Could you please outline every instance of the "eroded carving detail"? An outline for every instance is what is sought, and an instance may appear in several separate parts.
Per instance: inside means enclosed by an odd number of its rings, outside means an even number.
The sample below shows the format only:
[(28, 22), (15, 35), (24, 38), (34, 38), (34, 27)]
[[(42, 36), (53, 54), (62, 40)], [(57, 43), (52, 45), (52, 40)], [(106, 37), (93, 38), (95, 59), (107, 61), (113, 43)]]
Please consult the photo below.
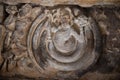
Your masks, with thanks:
[[(20, 74), (25, 76), (38, 77), (46, 77), (50, 76), (55, 78), (60, 76), (64, 73), (65, 77), (67, 77), (72, 74), (74, 76), (77, 70), (77, 72), (81, 72), (89, 67), (96, 62), (98, 55), (99, 51), (98, 53), (97, 49), (100, 48), (101, 39), (99, 30), (92, 18), (90, 17), (85, 16), (79, 8), (66, 6), (63, 7), (59, 6), (56, 8), (44, 8), (40, 6), (38, 7), (33, 7), (29, 4), (24, 4), (20, 9), (16, 6), (9, 6), (5, 9), (9, 15), (6, 19), (4, 23), (6, 30), (6, 36), (4, 42), (4, 48), (3, 46), (4, 51), (2, 53), (3, 61), (1, 67), (1, 71), (4, 72), (10, 72), (15, 71), (14, 74)], [(28, 73), (32, 73), (33, 74), (28, 74)]]
[[(9, 14), (9, 15), (6, 19), (4, 23), (4, 24), (6, 28), (6, 35), (4, 43), (4, 52), (2, 54), (4, 60), (1, 66), (1, 69), (2, 73), (5, 72), (11, 72), (15, 70), (16, 70), (17, 73), (17, 69), (19, 69), (22, 71), (18, 71), (18, 75), (19, 74), (25, 75), (23, 74), (29, 75), (25, 73), (29, 70), (29, 66), (30, 64), (32, 65), (31, 61), (28, 56), (27, 47), (26, 41), (28, 32), (31, 24), (34, 19), (39, 13), (41, 11), (40, 7), (38, 8), (39, 7), (32, 8), (32, 6), (28, 4), (27, 4), (25, 5), (24, 5), (18, 10), (16, 6), (7, 6), (6, 10)], [(34, 11), (34, 13), (30, 13), (33, 11)], [(26, 70), (26, 72), (23, 71)]]
[(59, 7), (61, 8), (53, 9), (48, 9), (43, 12), (33, 23), (30, 29), (30, 31), (28, 37), (28, 48), (29, 54), (33, 61), (42, 73), (47, 73), (51, 72), (48, 70), (52, 69), (54, 71), (52, 72), (65, 71), (71, 71), (73, 72), (77, 70), (81, 71), (86, 70), (89, 66), (95, 62), (98, 55), (98, 53), (96, 50), (100, 45), (98, 46), (96, 45), (100, 43), (99, 31), (94, 23), (94, 22), (90, 17), (88, 18), (78, 9), (76, 8), (72, 9), (69, 7), (63, 7), (65, 8)]

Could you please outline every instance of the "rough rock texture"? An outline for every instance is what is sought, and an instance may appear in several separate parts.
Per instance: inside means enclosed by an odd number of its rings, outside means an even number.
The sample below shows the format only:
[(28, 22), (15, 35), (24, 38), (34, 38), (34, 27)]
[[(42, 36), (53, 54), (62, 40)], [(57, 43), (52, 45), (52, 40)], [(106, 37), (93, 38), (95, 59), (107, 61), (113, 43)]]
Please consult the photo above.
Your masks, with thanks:
[(0, 1), (5, 3), (15, 5), (13, 4), (24, 3), (33, 3), (42, 5), (47, 6), (53, 6), (62, 4), (67, 5), (77, 5), (81, 6), (88, 7), (95, 5), (119, 5), (120, 4), (120, 0), (0, 0)]
[(37, 79), (35, 80), (94, 80), (120, 80), (120, 62), (119, 64), (120, 58), (120, 6), (110, 5), (112, 6), (103, 5), (105, 6), (95, 6), (87, 8), (81, 7), (77, 5), (61, 5), (50, 7), (46, 7), (43, 3), (43, 6), (36, 4), (37, 0), (33, 0), (36, 2), (30, 2), (26, 0), (26, 2), (31, 4), (19, 4), (24, 2), (8, 2), (11, 0), (1, 0), (10, 4), (8, 5), (2, 4), (0, 7), (0, 14), (1, 18), (0, 27), (0, 77), (1, 80), (31, 80)]

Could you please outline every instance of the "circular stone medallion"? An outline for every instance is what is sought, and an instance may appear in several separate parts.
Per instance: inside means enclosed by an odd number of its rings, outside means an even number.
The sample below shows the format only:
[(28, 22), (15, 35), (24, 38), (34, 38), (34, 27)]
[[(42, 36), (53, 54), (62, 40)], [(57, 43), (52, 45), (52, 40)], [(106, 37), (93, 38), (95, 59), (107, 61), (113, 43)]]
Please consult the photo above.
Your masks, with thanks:
[(30, 29), (30, 31), (28, 35), (28, 48), (29, 54), (31, 58), (35, 64), (38, 69), (41, 69), (41, 74), (43, 69), (43, 73), (50, 73), (50, 70), (47, 69), (51, 69), (57, 73), (60, 71), (69, 72), (73, 72), (78, 70), (80, 72), (84, 71), (82, 70), (87, 70), (90, 66), (96, 62), (101, 45), (101, 41), (100, 32), (94, 21), (89, 17), (87, 17), (78, 9), (77, 8), (78, 14), (73, 11), (75, 9), (72, 9), (68, 7), (60, 8), (61, 7), (54, 9), (43, 10), (45, 11), (39, 15), (33, 23)]

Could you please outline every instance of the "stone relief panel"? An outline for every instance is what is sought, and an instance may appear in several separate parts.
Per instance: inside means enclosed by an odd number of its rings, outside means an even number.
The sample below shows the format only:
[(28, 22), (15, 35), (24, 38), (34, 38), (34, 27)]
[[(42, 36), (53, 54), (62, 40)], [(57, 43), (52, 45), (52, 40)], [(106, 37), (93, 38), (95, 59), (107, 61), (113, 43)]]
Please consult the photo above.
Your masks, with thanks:
[[(41, 11), (40, 7), (38, 8), (39, 7), (32, 8), (32, 6), (28, 4), (26, 4), (24, 5), (19, 9), (17, 9), (17, 6), (11, 6), (11, 5), (6, 7), (6, 11), (9, 15), (6, 19), (5, 18), (4, 25), (6, 29), (6, 35), (4, 41), (4, 45), (3, 50), (4, 50), (1, 54), (4, 60), (2, 64), (1, 65), (1, 69), (2, 73), (5, 72), (11, 72), (11, 74), (12, 75), (18, 73), (17, 70), (18, 68), (18, 72), (19, 70), (22, 75), (24, 73), (25, 74), (29, 72), (29, 70), (31, 71), (29, 67), (24, 67), (32, 64), (31, 61), (28, 56), (30, 55), (28, 55), (27, 46), (27, 41), (26, 43), (28, 33), (29, 31), (30, 26), (32, 23), (32, 22), (37, 16), (40, 12)], [(13, 71), (15, 70), (15, 72), (12, 72)], [(34, 69), (33, 72), (34, 74)], [(26, 71), (25, 73), (23, 72)], [(35, 13), (32, 13), (33, 12)]]
[[(77, 70), (81, 71), (85, 70), (91, 65), (95, 62), (98, 56), (99, 52), (97, 49), (101, 47), (100, 33), (98, 28), (92, 19), (85, 16), (79, 9), (75, 8), (71, 9), (70, 7), (59, 7), (56, 9), (50, 9), (46, 10), (38, 16), (31, 26), (30, 30), (29, 31), (27, 45), (28, 43), (28, 50), (29, 54), (33, 61), (39, 69), (48, 74), (50, 71), (49, 70), (55, 71), (56, 73), (59, 71), (66, 71), (66, 72), (70, 71), (73, 73)], [(75, 11), (77, 10), (78, 12)]]
[[(19, 5), (7, 5), (3, 8), (5, 8), (5, 14), (7, 14), (3, 22), (4, 23), (0, 25), (0, 41), (1, 39), (0, 46), (0, 74), (1, 76), (5, 76), (12, 77), (17, 75), (26, 77), (31, 78), (39, 78), (64, 79), (70, 78), (73, 79), (79, 79), (79, 77), (87, 72), (94, 67), (97, 62), (99, 58), (99, 57), (104, 49), (103, 44), (105, 44), (106, 36), (109, 35), (105, 22), (107, 18), (104, 14), (104, 12), (100, 12), (100, 14), (95, 9), (88, 9), (91, 10), (88, 15), (87, 13), (86, 15), (86, 11), (82, 8), (78, 6), (67, 6), (69, 5), (50, 7), (31, 4), (21, 4)], [(118, 16), (119, 14), (118, 12), (114, 13)], [(93, 15), (91, 11), (92, 11), (93, 10)], [(99, 15), (97, 18), (96, 15)]]

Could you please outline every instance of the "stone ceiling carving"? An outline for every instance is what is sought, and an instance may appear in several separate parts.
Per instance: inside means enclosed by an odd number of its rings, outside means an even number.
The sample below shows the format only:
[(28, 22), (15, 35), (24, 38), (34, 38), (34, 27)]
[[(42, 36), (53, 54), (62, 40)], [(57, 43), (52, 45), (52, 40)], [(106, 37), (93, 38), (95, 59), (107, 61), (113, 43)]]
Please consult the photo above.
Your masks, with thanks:
[[(22, 71), (22, 74), (25, 74), (26, 72), (30, 72), (29, 69), (34, 70), (34, 71), (37, 76), (39, 76), (43, 77), (42, 75), (46, 76), (45, 77), (49, 76), (51, 72), (58, 74), (59, 72), (60, 71), (67, 72), (68, 76), (72, 74), (75, 75), (75, 74), (78, 69), (80, 73), (81, 72), (88, 69), (91, 65), (95, 63), (99, 55), (99, 50), (96, 49), (100, 49), (101, 45), (101, 38), (99, 29), (96, 24), (92, 18), (93, 17), (87, 17), (79, 8), (75, 7), (66, 6), (62, 7), (63, 6), (59, 6), (56, 8), (47, 8), (43, 9), (43, 7), (34, 7), (34, 8), (30, 5), (29, 4), (25, 4), (19, 9), (18, 10), (16, 6), (8, 6), (6, 7), (6, 11), (9, 15), (5, 20), (4, 25), (6, 29), (6, 34), (4, 44), (4, 52), (1, 54), (4, 60), (1, 67), (2, 67), (3, 72), (6, 71), (15, 71), (18, 65), (18, 72), (20, 72), (20, 69), (24, 69), (25, 67), (25, 71)], [(58, 75), (53, 75), (53, 77), (59, 77), (62, 73)], [(29, 65), (33, 65), (30, 68)], [(40, 71), (40, 75), (38, 74), (39, 72), (37, 72)], [(38, 71), (35, 70), (33, 69), (37, 69)], [(29, 75), (31, 74), (26, 74)]]
[[(28, 4), (30, 2), (25, 2), (27, 4), (20, 3), (22, 4), (15, 4), (20, 2), (16, 2), (11, 5), (12, 1), (9, 5), (1, 5), (1, 10), (0, 12), (2, 16), (2, 18), (0, 21), (0, 41), (1, 39), (0, 46), (0, 76), (4, 76), (11, 77), (18, 75), (20, 76), (24, 76), (30, 78), (40, 78), (63, 79), (71, 78), (72, 79), (78, 79), (80, 76), (89, 71), (89, 69), (93, 68), (98, 60), (99, 59), (101, 54), (103, 54), (104, 47), (106, 47), (106, 36), (113, 34), (108, 32), (107, 28), (110, 27), (110, 22), (106, 22), (109, 20), (105, 13), (103, 12), (101, 7), (96, 9), (97, 8), (84, 8), (73, 4), (73, 5), (65, 5), (50, 6), (44, 6), (36, 4)], [(115, 9), (114, 15), (119, 19), (119, 9)], [(6, 3), (9, 3), (9, 0), (7, 0)], [(57, 2), (61, 4), (63, 2)], [(52, 4), (56, 5), (56, 2)], [(118, 47), (116, 50), (119, 51)], [(104, 49), (108, 49), (110, 48), (106, 48)]]

